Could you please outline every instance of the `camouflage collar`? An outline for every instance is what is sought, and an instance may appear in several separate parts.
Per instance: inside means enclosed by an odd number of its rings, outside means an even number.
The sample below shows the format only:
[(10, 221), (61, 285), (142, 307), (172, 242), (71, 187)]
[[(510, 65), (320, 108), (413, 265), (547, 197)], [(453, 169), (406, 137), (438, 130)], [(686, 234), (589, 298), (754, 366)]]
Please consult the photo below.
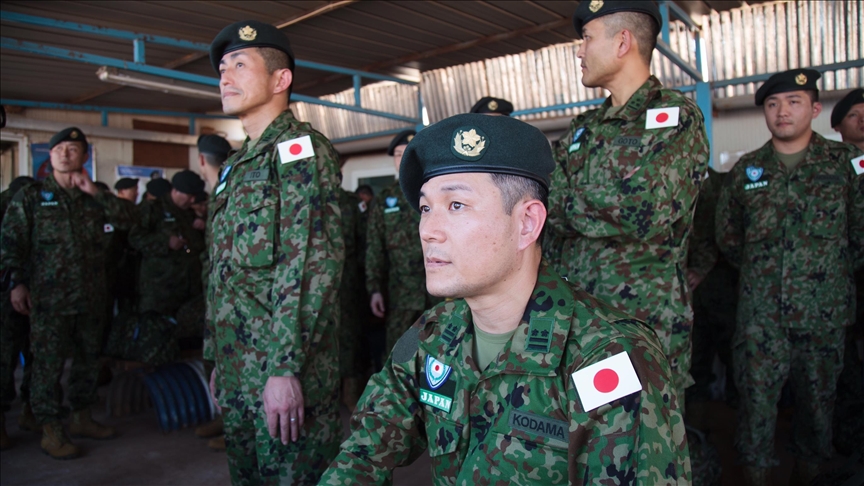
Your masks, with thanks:
[(75, 187), (69, 190), (66, 189), (59, 185), (52, 173), (49, 173), (47, 177), (42, 182), (42, 190), (45, 191), (54, 193), (55, 198), (69, 197), (70, 199), (74, 200), (83, 195), (84, 193)]
[[(813, 130), (805, 157), (797, 167), (813, 164), (824, 163), (828, 161), (824, 156), (828, 151), (829, 147), (826, 139)], [(769, 161), (783, 170), (789, 172), (785, 165), (776, 156), (776, 152), (771, 139), (757, 151), (757, 158), (764, 162)]]
[[(651, 75), (648, 79), (630, 98), (624, 106), (613, 115), (608, 118), (613, 119), (622, 119), (629, 122), (636, 120), (642, 116), (647, 110), (651, 101), (660, 96), (660, 92), (662, 85), (656, 77)], [(601, 120), (606, 120), (607, 111), (612, 107), (611, 96), (605, 100), (600, 109)]]
[[(554, 376), (564, 355), (575, 305), (569, 285), (544, 264), (541, 268), (534, 291), (526, 306), (523, 317), (510, 341), (504, 348), (497, 361), (493, 361), (485, 371), (484, 375), (504, 374), (524, 374), (544, 376)], [(424, 351), (447, 365), (465, 368), (465, 356), (473, 356), (473, 348), (470, 344), (474, 335), (466, 335), (471, 323), (470, 307), (461, 299), (455, 302), (452, 312), (439, 315), (438, 325), (442, 334), (432, 333), (428, 339), (420, 344)]]

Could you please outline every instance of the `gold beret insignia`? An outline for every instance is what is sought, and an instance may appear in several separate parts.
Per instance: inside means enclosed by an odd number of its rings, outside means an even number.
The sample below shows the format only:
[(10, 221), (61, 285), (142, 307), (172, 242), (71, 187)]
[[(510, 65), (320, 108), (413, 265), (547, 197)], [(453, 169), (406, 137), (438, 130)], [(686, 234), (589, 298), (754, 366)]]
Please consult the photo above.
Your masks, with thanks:
[(795, 80), (796, 84), (801, 85), (805, 85), (807, 82), (807, 78), (805, 74), (801, 73), (795, 77)]
[(498, 104), (497, 101), (493, 100), (491, 100), (487, 105), (488, 109), (493, 111), (497, 109), (498, 108)]
[(244, 41), (252, 41), (256, 39), (257, 35), (257, 30), (248, 25), (238, 30), (240, 31), (238, 33), (240, 39)]
[(593, 13), (595, 13), (602, 8), (604, 4), (603, 0), (592, 0), (589, 6), (589, 10)]
[(479, 157), (486, 147), (486, 137), (478, 133), (476, 129), (472, 128), (470, 130), (466, 129), (458, 129), (455, 134), (453, 149), (460, 155), (471, 158)]
[(410, 142), (413, 140), (414, 136), (415, 135), (408, 135), (406, 139), (409, 143)]
[(78, 136), (78, 132), (73, 130), (70, 134), (70, 138), (75, 139), (77, 139), (79, 135)]

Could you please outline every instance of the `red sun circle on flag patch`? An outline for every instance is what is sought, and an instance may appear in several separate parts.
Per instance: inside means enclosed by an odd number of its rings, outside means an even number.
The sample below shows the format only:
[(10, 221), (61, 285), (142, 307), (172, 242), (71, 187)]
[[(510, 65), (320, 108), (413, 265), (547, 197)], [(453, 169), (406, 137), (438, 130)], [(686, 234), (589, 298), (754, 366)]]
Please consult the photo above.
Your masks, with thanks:
[(656, 116), (656, 121), (660, 123), (666, 122), (669, 118), (668, 114), (664, 112), (660, 113)]
[(302, 146), (299, 144), (295, 144), (290, 145), (289, 152), (293, 155), (299, 155), (302, 151)]
[(859, 167), (864, 168), (864, 160), (860, 160), (859, 163)]
[(608, 393), (614, 390), (619, 385), (619, 377), (617, 373), (610, 369), (606, 368), (597, 372), (593, 380), (594, 387), (601, 393)]
[(440, 365), (436, 364), (434, 367), (434, 371), (439, 372), (441, 368)]

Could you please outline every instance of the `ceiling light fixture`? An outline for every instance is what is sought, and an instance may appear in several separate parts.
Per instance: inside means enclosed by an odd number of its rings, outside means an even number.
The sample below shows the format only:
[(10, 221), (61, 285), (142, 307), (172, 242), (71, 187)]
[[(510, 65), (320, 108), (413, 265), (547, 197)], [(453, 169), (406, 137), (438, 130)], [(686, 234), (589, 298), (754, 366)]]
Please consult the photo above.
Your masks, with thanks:
[(150, 90), (159, 91), (164, 93), (204, 99), (217, 100), (222, 99), (218, 88), (210, 88), (200, 84), (181, 81), (162, 77), (129, 72), (106, 66), (101, 66), (96, 73), (98, 78), (102, 81), (114, 84)]

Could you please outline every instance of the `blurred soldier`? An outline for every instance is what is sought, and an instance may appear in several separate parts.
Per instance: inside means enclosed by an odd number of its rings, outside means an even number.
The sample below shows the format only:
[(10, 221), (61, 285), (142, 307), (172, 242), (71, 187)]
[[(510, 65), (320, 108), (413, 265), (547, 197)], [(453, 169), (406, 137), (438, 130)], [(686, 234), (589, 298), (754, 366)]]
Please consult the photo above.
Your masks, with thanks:
[(690, 475), (684, 426), (672, 385), (669, 366), (652, 330), (561, 279), (541, 261), (540, 238), (546, 218), (545, 202), (554, 163), (547, 139), (538, 129), (512, 118), (465, 114), (445, 119), (421, 131), (407, 147), (399, 179), (410, 208), (421, 215), (419, 233), (424, 254), (428, 289), (432, 294), (453, 299), (424, 313), (400, 338), (382, 371), (372, 377), (352, 419), (352, 433), (320, 484), (390, 484), (393, 469), (409, 464), (428, 449), (434, 484), (595, 484), (686, 485)]
[(129, 233), (129, 244), (142, 254), (139, 279), (139, 313), (155, 312), (164, 316), (174, 317), (181, 305), (202, 292), (200, 259), (199, 255), (204, 249), (204, 236), (193, 228), (194, 213), (190, 209), (196, 195), (204, 189), (204, 182), (197, 174), (189, 170), (183, 170), (173, 176), (171, 193), (154, 201), (146, 202), (140, 206), (138, 222)]
[(170, 193), (172, 187), (170, 182), (160, 177), (158, 177), (150, 180), (146, 185), (146, 189), (145, 196), (142, 201), (153, 201), (163, 197)]
[(374, 193), (372, 189), (369, 185), (359, 185), (355, 192), (360, 199), (368, 206), (371, 202), (374, 197)]
[(821, 74), (811, 69), (796, 69), (771, 76), (755, 93), (756, 106), (762, 106), (772, 139), (758, 150), (744, 155), (730, 172), (719, 198), (716, 219), (717, 243), (731, 263), (740, 269), (738, 320), (733, 342), (733, 360), (736, 386), (740, 397), (736, 447), (751, 484), (769, 484), (770, 468), (778, 463), (773, 454), (777, 406), (783, 384), (788, 380), (796, 401), (790, 450), (796, 458), (794, 478), (807, 485), (817, 475), (820, 463), (832, 457), (831, 423), (836, 384), (843, 362), (844, 327), (852, 324), (854, 317), (854, 291), (853, 272), (864, 263), (864, 180), (857, 175), (864, 171), (861, 152), (848, 145), (827, 140), (813, 131), (810, 124), (821, 112), (816, 82)]
[(831, 125), (834, 130), (840, 133), (843, 141), (854, 145), (860, 150), (864, 151), (864, 89), (859, 88), (852, 91), (839, 101), (833, 110), (831, 116)]
[(231, 146), (225, 138), (214, 134), (200, 135), (197, 143), (197, 147), (199, 152), (198, 161), (199, 170), (205, 182), (207, 192), (212, 194), (216, 187), (219, 181), (220, 170), (232, 150)]
[(326, 137), (296, 119), (288, 106), (295, 62), (287, 36), (270, 24), (249, 20), (229, 25), (218, 34), (210, 46), (210, 61), (219, 75), (224, 112), (239, 117), (248, 136), (240, 150), (227, 160), (214, 193), (210, 219), (212, 238), (207, 296), (210, 332), (204, 351), (205, 359), (215, 360), (216, 367), (211, 377), (211, 389), (223, 411), (229, 467), (233, 484), (315, 484), (337, 452), (342, 429), (339, 416), (338, 327), (338, 297), (344, 254), (338, 195), (340, 180), (337, 155)]
[(341, 283), (339, 292), (341, 311), (339, 335), (339, 357), (340, 375), (342, 379), (342, 401), (352, 413), (359, 398), (359, 380), (365, 370), (358, 361), (359, 349), (362, 345), (363, 335), (362, 331), (367, 299), (364, 287), (363, 268), (358, 257), (362, 245), (361, 232), (361, 208), (366, 204), (355, 194), (340, 188), (339, 193), (343, 239), (345, 243), (345, 257)]
[[(367, 231), (366, 268), (366, 286), (370, 296), (370, 307), (375, 316), (385, 318), (386, 332), (385, 356), (391, 351), (394, 344), (405, 331), (422, 313), (436, 302), (426, 291), (422, 248), (416, 231), (420, 220), (419, 214), (411, 209), (400, 188), (397, 180), (392, 185), (382, 190), (371, 206)], [(392, 156), (397, 174), (400, 170), (403, 152), (416, 133), (412, 130), (407, 130), (395, 135), (388, 148), (388, 155)]]
[(577, 55), (582, 61), (582, 85), (610, 90), (611, 95), (598, 109), (590, 110), (572, 120), (569, 132), (552, 147), (558, 164), (552, 176), (549, 218), (553, 230), (544, 246), (547, 257), (561, 275), (619, 309), (649, 324), (656, 331), (670, 364), (680, 400), (684, 400), (684, 389), (694, 382), (690, 376), (690, 332), (692, 324), (689, 289), (685, 278), (687, 242), (700, 182), (707, 169), (709, 151), (702, 114), (695, 103), (677, 91), (663, 89), (657, 78), (649, 74), (650, 61), (659, 30), (660, 13), (653, 1), (581, 1), (572, 17), (578, 38), (583, 39)]
[[(10, 298), (11, 291), (9, 273), (4, 270), (0, 280), (1, 291), (0, 296), (0, 319), (2, 323), (2, 332), (0, 332), (0, 408), (0, 450), (4, 450), (11, 446), (5, 426), (5, 412), (9, 411), (16, 395), (14, 373), (20, 355), (25, 358), (22, 364), (23, 378), (20, 388), (20, 395), (22, 402), (22, 410), (18, 420), (19, 428), (35, 432), (42, 431), (33, 414), (29, 402), (29, 394), (32, 364), (29, 335), (30, 331), (29, 320), (27, 316), (17, 312), (13, 307)], [(14, 179), (6, 190), (0, 193), (0, 224), (10, 202), (20, 189), (35, 181), (32, 177), (21, 176)]]
[(486, 96), (476, 102), (469, 112), (494, 116), (510, 116), (514, 109), (512, 103), (504, 99), (491, 97)]
[(57, 387), (66, 355), (73, 357), (67, 396), (73, 411), (69, 431), (74, 436), (102, 439), (112, 438), (115, 430), (92, 421), (90, 408), (96, 401), (97, 378), (103, 331), (106, 294), (105, 257), (106, 234), (127, 226), (133, 218), (115, 196), (99, 190), (81, 170), (87, 155), (87, 139), (79, 129), (70, 127), (54, 135), (49, 143), (52, 172), (44, 181), (32, 184), (20, 190), (11, 203), (2, 222), (2, 239), (0, 243), (0, 269), (11, 273), (11, 302), (16, 311), (31, 317), (31, 347), (40, 351), (34, 354), (31, 393), (33, 412), (43, 428), (42, 449), (53, 458), (64, 459), (76, 457), (79, 451), (68, 438), (61, 423), (63, 412)]
[(117, 198), (131, 202), (132, 204), (136, 204), (138, 199), (138, 179), (134, 178), (121, 178), (115, 183), (114, 188), (117, 192)]

